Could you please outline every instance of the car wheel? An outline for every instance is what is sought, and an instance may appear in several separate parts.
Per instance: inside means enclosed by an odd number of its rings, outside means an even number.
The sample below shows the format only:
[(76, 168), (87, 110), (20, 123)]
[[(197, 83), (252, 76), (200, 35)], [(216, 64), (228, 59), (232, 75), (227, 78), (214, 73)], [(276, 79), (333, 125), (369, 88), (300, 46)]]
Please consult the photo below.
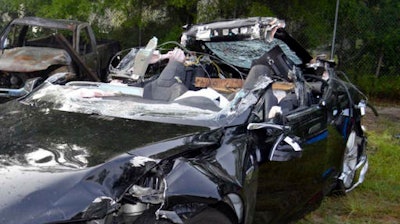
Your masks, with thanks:
[(222, 224), (233, 224), (233, 222), (225, 215), (221, 212), (216, 209), (209, 207), (205, 209), (201, 211), (201, 212), (185, 221), (185, 224), (217, 224), (215, 223)]
[(339, 179), (342, 180), (344, 188), (347, 189), (351, 187), (354, 181), (358, 157), (358, 146), (356, 132), (352, 131), (350, 134), (347, 142), (345, 151), (344, 156), (342, 168), (342, 173)]
[[(332, 193), (339, 195), (344, 195), (353, 189), (358, 185), (364, 180), (364, 176), (368, 168), (368, 161), (365, 152), (365, 140), (363, 136), (358, 135), (356, 130), (353, 130), (349, 135), (344, 154), (343, 162), (342, 167), (342, 172), (339, 177), (337, 181), (337, 186)], [(355, 181), (358, 176), (358, 182)]]

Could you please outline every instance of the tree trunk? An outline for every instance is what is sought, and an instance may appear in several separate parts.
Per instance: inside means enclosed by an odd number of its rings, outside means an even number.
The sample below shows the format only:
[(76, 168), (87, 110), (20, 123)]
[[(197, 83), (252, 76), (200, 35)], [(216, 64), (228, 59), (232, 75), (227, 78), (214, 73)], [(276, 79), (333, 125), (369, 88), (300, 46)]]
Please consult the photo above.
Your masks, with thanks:
[(379, 56), (378, 63), (375, 75), (377, 77), (381, 76), (380, 75), (380, 71), (382, 66), (384, 53), (382, 49), (381, 48)]

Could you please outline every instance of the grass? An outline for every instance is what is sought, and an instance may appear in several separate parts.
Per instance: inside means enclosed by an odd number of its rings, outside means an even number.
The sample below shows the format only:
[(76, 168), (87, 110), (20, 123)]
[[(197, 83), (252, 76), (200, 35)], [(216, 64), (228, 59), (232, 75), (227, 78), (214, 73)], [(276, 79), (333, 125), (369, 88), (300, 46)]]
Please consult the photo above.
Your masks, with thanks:
[[(315, 223), (346, 223), (350, 224), (367, 223), (375, 224), (376, 223), (388, 224), (400, 223), (400, 139), (398, 135), (400, 135), (400, 123), (392, 118), (381, 116), (377, 120), (372, 130), (368, 131), (368, 140), (369, 170), (363, 184), (348, 194), (344, 197), (329, 197), (324, 200), (320, 208), (307, 216), (298, 222), (302, 224)], [(367, 128), (371, 125), (370, 121), (369, 124), (365, 124)]]

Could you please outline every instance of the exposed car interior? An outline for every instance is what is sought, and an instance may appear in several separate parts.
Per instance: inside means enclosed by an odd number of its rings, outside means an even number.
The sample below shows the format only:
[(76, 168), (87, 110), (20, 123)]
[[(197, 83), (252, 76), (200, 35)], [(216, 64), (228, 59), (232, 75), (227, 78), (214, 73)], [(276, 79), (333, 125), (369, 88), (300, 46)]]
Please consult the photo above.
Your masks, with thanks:
[[(225, 65), (216, 58), (202, 54), (197, 55), (193, 52), (188, 56), (184, 65), (176, 62), (161, 61), (154, 64), (144, 64), (148, 66), (146, 76), (141, 79), (133, 80), (122, 75), (114, 76), (110, 83), (95, 84), (90, 82), (74, 81), (65, 85), (79, 90), (80, 94), (72, 94), (73, 97), (79, 96), (83, 99), (98, 98), (109, 100), (119, 100), (132, 103), (137, 102), (149, 104), (161, 104), (165, 107), (173, 108), (176, 104), (213, 112), (218, 112), (231, 104), (241, 91), (252, 92), (258, 86), (264, 77), (272, 80), (271, 87), (264, 93), (264, 110), (263, 121), (273, 118), (278, 114), (284, 115), (299, 108), (304, 108), (313, 104), (319, 103), (322, 95), (325, 81), (321, 74), (316, 74), (315, 69), (307, 69), (314, 73), (308, 77), (303, 75), (303, 70), (299, 65), (295, 65), (283, 51), (280, 46), (277, 45), (257, 59), (253, 60), (251, 69), (241, 71), (230, 67), (220, 68)], [(127, 62), (126, 66), (132, 66), (132, 63), (127, 63), (128, 58), (131, 62), (136, 55), (132, 54), (120, 59), (118, 66), (112, 69), (113, 73), (129, 71), (121, 64)], [(322, 66), (327, 66), (319, 61)], [(162, 109), (159, 113), (163, 113)]]

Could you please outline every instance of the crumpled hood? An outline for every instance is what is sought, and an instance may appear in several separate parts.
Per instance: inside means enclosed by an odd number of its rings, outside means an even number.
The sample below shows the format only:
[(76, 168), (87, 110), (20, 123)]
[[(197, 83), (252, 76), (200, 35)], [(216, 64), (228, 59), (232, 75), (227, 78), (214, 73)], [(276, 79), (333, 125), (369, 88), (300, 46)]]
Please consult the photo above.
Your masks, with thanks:
[[(145, 157), (154, 155), (151, 145), (158, 141), (175, 141), (185, 143), (190, 140), (191, 133), (195, 133), (207, 130), (209, 128), (172, 124), (168, 124), (146, 121), (108, 118), (91, 115), (48, 110), (24, 105), (15, 101), (0, 105), (0, 173), (2, 177), (0, 181), (0, 223), (44, 223), (71, 219), (94, 201), (100, 198), (108, 198), (112, 201), (117, 200), (128, 186), (133, 183), (156, 164), (161, 157), (154, 159)], [(175, 145), (165, 144), (165, 152)], [(157, 147), (156, 152), (161, 154), (163, 150)], [(138, 155), (135, 155), (135, 148), (139, 148)]]
[(30, 72), (46, 70), (49, 66), (54, 65), (67, 65), (71, 64), (71, 58), (65, 50), (52, 48), (40, 47), (16, 47), (18, 48), (7, 49), (3, 51), (0, 55), (0, 70), (10, 72)]

